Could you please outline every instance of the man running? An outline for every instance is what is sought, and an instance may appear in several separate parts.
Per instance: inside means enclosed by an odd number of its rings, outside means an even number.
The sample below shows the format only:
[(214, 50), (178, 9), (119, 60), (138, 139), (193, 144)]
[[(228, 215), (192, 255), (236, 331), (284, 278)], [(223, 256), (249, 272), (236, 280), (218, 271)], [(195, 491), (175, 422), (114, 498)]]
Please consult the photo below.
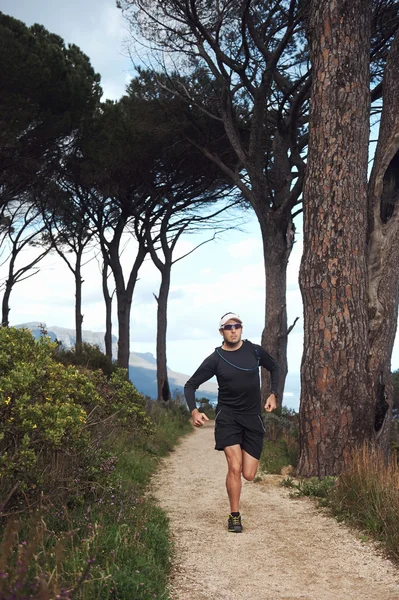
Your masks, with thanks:
[(242, 531), (242, 527), (239, 506), (242, 483), (241, 475), (248, 481), (253, 480), (256, 474), (263, 445), (264, 429), (261, 413), (261, 403), (259, 366), (265, 367), (271, 374), (271, 393), (267, 399), (265, 406), (266, 411), (270, 412), (276, 408), (279, 369), (275, 360), (259, 345), (241, 339), (243, 323), (239, 315), (229, 312), (222, 316), (219, 325), (219, 331), (223, 338), (223, 344), (207, 357), (191, 378), (187, 382), (184, 389), (186, 401), (191, 412), (194, 426), (201, 427), (208, 418), (196, 408), (195, 391), (203, 383), (216, 375), (218, 384), (218, 401), (215, 420), (215, 449), (224, 451), (228, 466), (226, 486), (230, 504), (230, 514), (228, 518), (228, 531), (238, 533)]

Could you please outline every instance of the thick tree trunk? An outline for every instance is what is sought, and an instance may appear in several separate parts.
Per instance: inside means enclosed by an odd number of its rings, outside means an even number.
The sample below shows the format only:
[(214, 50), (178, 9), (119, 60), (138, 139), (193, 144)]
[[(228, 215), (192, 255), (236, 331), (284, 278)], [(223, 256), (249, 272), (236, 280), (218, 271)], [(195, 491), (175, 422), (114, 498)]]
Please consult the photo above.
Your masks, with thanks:
[(157, 343), (156, 347), (157, 369), (157, 380), (158, 400), (168, 401), (171, 397), (167, 371), (166, 346), (167, 322), (167, 305), (170, 286), (171, 264), (166, 263), (163, 268), (161, 274), (161, 283), (158, 297), (156, 297), (157, 303)]
[(304, 199), (304, 251), (300, 272), (300, 283), (304, 306), (304, 349), (301, 371), (300, 441), (299, 474), (303, 476), (320, 476), (337, 474), (341, 471), (355, 446), (373, 436), (374, 405), (367, 383), (366, 369), (368, 354), (367, 277), (366, 252), (367, 209), (366, 189), (369, 124), (369, 61), (371, 0), (311, 0), (309, 30), (313, 79), (309, 148)]
[(104, 339), (105, 347), (105, 353), (108, 359), (112, 362), (112, 298), (109, 293), (108, 284), (108, 264), (104, 261), (102, 272), (102, 287), (106, 310), (106, 316), (105, 323), (106, 323)]
[(375, 405), (375, 427), (377, 444), (387, 456), (389, 449), (393, 396), (393, 387), (391, 375), (391, 357), (397, 326), (397, 317), (399, 294), (399, 128), (399, 31), (391, 48), (387, 61), (383, 86), (383, 109), (377, 146), (369, 186), (369, 215), (370, 233), (368, 250), (369, 300), (369, 332), (370, 352), (368, 367)]
[(82, 309), (82, 285), (83, 281), (81, 275), (81, 258), (82, 254), (80, 251), (77, 255), (74, 273), (75, 279), (75, 325), (76, 335), (75, 350), (77, 355), (81, 354), (82, 350), (82, 330), (83, 316), (81, 311)]

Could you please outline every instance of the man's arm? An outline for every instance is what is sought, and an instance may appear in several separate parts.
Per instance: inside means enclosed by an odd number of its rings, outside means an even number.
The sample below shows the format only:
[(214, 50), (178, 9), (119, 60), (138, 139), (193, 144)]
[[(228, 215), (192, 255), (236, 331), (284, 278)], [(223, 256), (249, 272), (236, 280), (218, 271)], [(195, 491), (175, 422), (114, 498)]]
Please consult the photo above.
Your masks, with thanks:
[(276, 408), (277, 404), (278, 395), (279, 373), (279, 365), (271, 355), (260, 346), (256, 345), (258, 350), (260, 358), (260, 365), (267, 369), (271, 374), (271, 392), (269, 396), (266, 401), (265, 408), (266, 412), (270, 412)]
[(204, 422), (209, 419), (204, 413), (200, 413), (196, 407), (195, 392), (201, 384), (210, 379), (215, 375), (215, 359), (213, 354), (204, 361), (190, 379), (185, 383), (184, 392), (185, 398), (193, 419), (193, 424), (198, 427), (203, 425)]

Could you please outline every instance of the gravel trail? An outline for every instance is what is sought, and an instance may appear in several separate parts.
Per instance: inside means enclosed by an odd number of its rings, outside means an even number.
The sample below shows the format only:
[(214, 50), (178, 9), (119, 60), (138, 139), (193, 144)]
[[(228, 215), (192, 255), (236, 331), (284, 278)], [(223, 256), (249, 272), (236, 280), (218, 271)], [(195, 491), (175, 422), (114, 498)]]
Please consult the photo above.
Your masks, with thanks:
[(171, 580), (172, 597), (176, 600), (295, 600), (399, 600), (399, 570), (391, 562), (380, 555), (372, 544), (362, 542), (359, 535), (320, 511), (307, 499), (292, 500), (288, 496), (288, 491), (278, 486), (279, 476), (265, 476), (262, 482), (243, 482), (241, 511), (244, 530), (242, 534), (227, 533), (228, 504), (225, 488), (226, 463), (224, 453), (215, 451), (213, 439), (213, 420), (202, 428), (194, 430), (161, 465), (154, 477), (152, 491), (170, 518), (175, 554)]

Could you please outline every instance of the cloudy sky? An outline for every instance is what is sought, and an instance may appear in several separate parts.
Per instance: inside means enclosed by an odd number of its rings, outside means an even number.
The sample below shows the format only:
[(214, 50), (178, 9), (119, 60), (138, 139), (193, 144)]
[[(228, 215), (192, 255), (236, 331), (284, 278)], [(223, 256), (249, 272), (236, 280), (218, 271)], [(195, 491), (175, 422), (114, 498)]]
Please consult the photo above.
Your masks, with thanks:
[[(249, 215), (242, 231), (230, 231), (216, 241), (205, 245), (187, 258), (178, 262), (173, 269), (168, 322), (168, 363), (171, 368), (190, 375), (220, 341), (217, 329), (219, 317), (229, 310), (239, 312), (244, 322), (244, 336), (259, 343), (264, 319), (264, 277), (260, 231), (256, 220)], [(0, 0), (0, 10), (30, 25), (36, 22), (44, 25), (49, 31), (59, 34), (68, 43), (75, 43), (88, 55), (95, 70), (101, 74), (105, 98), (117, 99), (124, 93), (125, 87), (134, 72), (127, 48), (128, 30), (113, 0)], [(34, 321), (71, 328), (74, 328), (74, 288), (72, 275), (56, 255), (46, 258), (38, 275), (16, 285), (12, 293), (10, 319), (12, 324)], [(155, 353), (156, 305), (153, 293), (157, 293), (159, 282), (158, 272), (148, 260), (141, 269), (132, 308), (131, 329), (131, 351)], [(303, 341), (302, 330), (302, 304), (297, 281), (302, 245), (301, 226), (298, 222), (298, 234), (288, 269), (288, 316), (290, 325), (296, 317), (301, 317), (289, 338), (289, 371), (299, 372)], [(93, 259), (85, 265), (83, 299), (84, 329), (104, 331), (104, 313), (99, 266)], [(177, 251), (183, 254), (202, 241), (201, 237), (185, 236)], [(393, 368), (399, 368), (399, 344), (395, 345)], [(135, 248), (131, 245), (125, 251), (126, 268)], [(4, 278), (7, 269), (5, 263), (0, 268), (0, 278)]]

